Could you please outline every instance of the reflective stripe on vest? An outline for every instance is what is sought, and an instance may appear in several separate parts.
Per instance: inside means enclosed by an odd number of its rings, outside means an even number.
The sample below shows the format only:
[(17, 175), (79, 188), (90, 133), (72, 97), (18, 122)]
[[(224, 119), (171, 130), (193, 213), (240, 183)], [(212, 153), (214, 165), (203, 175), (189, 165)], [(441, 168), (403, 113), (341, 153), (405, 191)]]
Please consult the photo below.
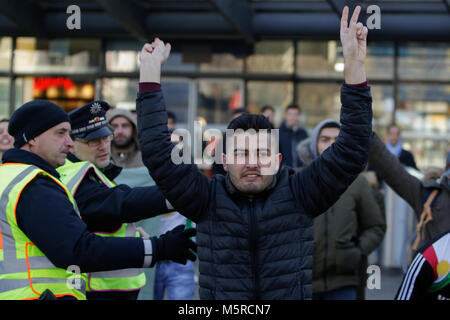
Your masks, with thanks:
[(34, 179), (39, 175), (44, 175), (64, 189), (69, 199), (76, 210), (75, 202), (69, 192), (61, 182), (46, 172), (34, 166), (22, 164), (5, 164), (0, 166), (0, 236), (1, 240), (0, 271), (0, 299), (16, 300), (21, 299), (38, 299), (41, 293), (47, 289), (51, 290), (56, 296), (71, 295), (78, 299), (85, 299), (86, 275), (79, 274), (78, 289), (68, 285), (72, 283), (71, 279), (74, 274), (63, 269), (56, 267), (42, 252), (22, 231), (17, 225), (16, 216), (16, 207), (23, 189)]
[[(87, 291), (128, 291), (137, 290), (145, 286), (146, 278), (143, 269), (137, 268), (124, 269), (102, 272), (94, 272), (88, 273), (88, 280)], [(66, 159), (66, 164), (56, 170), (61, 174), (61, 180), (67, 187), (74, 197), (79, 186), (85, 177), (89, 170), (95, 173), (97, 179), (109, 188), (114, 188), (117, 184), (110, 180), (94, 165), (88, 161), (72, 162)], [(123, 223), (118, 229), (112, 232), (95, 232), (96, 235), (104, 237), (141, 237), (137, 231), (134, 223)]]

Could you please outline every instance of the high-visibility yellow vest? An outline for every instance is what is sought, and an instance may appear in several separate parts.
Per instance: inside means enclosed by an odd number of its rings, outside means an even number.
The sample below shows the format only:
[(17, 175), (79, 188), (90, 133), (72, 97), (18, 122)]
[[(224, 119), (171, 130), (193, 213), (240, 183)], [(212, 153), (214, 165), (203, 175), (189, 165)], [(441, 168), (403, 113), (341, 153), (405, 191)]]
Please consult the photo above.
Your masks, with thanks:
[(7, 163), (0, 166), (0, 300), (27, 300), (38, 299), (43, 292), (47, 289), (51, 290), (56, 297), (67, 296), (72, 296), (80, 300), (86, 300), (86, 275), (81, 273), (75, 277), (79, 279), (77, 284), (73, 282), (74, 276), (72, 272), (56, 267), (44, 254), (22, 231), (18, 226), (16, 218), (16, 209), (21, 193), (28, 184), (39, 175), (47, 176), (51, 181), (63, 188), (77, 213), (76, 203), (68, 190), (59, 180), (46, 172), (32, 165)]
[[(109, 271), (88, 273), (87, 291), (128, 291), (137, 290), (145, 286), (146, 282), (146, 278), (143, 269), (137, 268), (124, 269)], [(57, 170), (61, 176), (61, 180), (66, 186), (72, 195), (75, 196), (77, 189), (90, 169), (93, 171), (99, 181), (109, 188), (113, 188), (117, 185), (110, 180), (93, 164), (87, 161), (73, 162), (66, 160), (66, 164)], [(96, 235), (107, 237), (141, 237), (137, 231), (134, 223), (123, 223), (116, 231), (110, 232), (95, 232)]]

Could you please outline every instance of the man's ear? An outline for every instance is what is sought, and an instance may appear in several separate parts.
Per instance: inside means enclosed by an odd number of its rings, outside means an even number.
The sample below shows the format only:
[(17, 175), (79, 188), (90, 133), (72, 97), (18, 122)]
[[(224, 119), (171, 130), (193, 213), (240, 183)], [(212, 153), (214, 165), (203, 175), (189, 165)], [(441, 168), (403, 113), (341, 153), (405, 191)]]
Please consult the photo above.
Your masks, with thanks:
[(35, 146), (36, 144), (36, 136), (35, 138), (28, 140), (27, 143), (28, 144), (31, 146)]
[(226, 172), (228, 172), (228, 167), (226, 161), (226, 154), (222, 153), (222, 161), (223, 167)]

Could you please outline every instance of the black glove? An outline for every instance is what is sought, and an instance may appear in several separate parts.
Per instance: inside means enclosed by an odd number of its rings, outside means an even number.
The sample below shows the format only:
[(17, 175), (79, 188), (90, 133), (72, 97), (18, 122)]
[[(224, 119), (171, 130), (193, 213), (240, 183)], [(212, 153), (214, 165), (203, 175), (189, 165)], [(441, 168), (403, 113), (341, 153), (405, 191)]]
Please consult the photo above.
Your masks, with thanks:
[(153, 256), (152, 267), (157, 261), (166, 260), (170, 260), (182, 264), (186, 264), (187, 260), (195, 261), (196, 257), (197, 247), (196, 243), (188, 238), (192, 237), (196, 235), (196, 229), (194, 228), (185, 229), (185, 225), (180, 225), (157, 238), (156, 237), (152, 238), (153, 248)]

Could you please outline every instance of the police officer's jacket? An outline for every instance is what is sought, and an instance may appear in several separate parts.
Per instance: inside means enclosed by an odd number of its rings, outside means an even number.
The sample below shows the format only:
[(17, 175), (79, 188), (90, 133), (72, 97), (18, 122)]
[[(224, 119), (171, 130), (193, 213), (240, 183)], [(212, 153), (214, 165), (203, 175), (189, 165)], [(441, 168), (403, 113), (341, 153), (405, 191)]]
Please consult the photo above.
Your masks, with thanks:
[[(24, 233), (45, 255), (56, 267), (66, 269), (72, 265), (78, 266), (81, 272), (107, 271), (124, 268), (141, 268), (144, 264), (144, 244), (141, 238), (103, 238), (90, 233), (86, 225), (75, 211), (64, 190), (44, 176), (39, 175), (26, 186), (19, 199), (16, 210), (17, 224)], [(13, 148), (3, 153), (3, 163), (21, 163), (33, 165), (45, 171), (56, 178), (60, 177), (58, 173), (52, 166), (39, 156), (27, 151)]]
[[(142, 187), (138, 187), (132, 188), (126, 185), (118, 185), (113, 188), (109, 188), (97, 181), (97, 176), (93, 171), (89, 171), (80, 184), (75, 195), (75, 199), (82, 216), (83, 221), (88, 225), (88, 230), (92, 232), (102, 231), (103, 232), (109, 232), (116, 229), (123, 223), (128, 223), (135, 222), (172, 211), (167, 208), (165, 197), (163, 195), (156, 186)], [(111, 182), (120, 174), (122, 168), (112, 164), (101, 170)], [(73, 154), (69, 154), (68, 159), (73, 162), (81, 161)]]

